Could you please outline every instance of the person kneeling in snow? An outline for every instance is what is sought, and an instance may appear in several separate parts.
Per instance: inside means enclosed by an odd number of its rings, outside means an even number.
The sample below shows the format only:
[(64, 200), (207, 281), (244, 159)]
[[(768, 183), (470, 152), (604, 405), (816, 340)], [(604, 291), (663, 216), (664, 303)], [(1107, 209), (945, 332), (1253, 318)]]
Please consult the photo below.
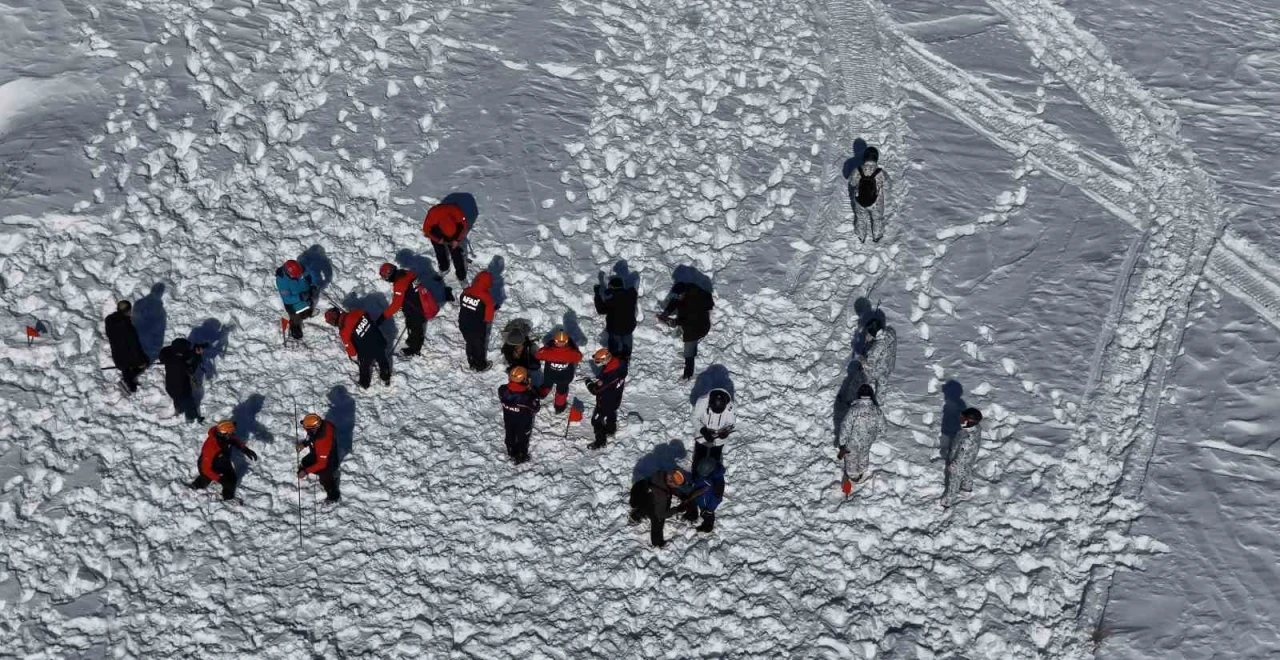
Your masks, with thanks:
[(629, 500), (631, 509), (630, 520), (633, 524), (647, 518), (651, 521), (651, 542), (654, 547), (663, 548), (666, 543), (663, 533), (666, 520), (680, 512), (680, 508), (671, 507), (671, 498), (676, 497), (681, 489), (689, 480), (685, 473), (679, 469), (659, 471), (647, 478), (636, 482), (631, 488)]
[(696, 477), (688, 488), (683, 505), (685, 520), (692, 521), (697, 520), (700, 512), (703, 522), (696, 528), (698, 532), (709, 533), (714, 529), (715, 512), (723, 498), (725, 486), (724, 482), (725, 468), (719, 460), (712, 458), (706, 458), (694, 464)]

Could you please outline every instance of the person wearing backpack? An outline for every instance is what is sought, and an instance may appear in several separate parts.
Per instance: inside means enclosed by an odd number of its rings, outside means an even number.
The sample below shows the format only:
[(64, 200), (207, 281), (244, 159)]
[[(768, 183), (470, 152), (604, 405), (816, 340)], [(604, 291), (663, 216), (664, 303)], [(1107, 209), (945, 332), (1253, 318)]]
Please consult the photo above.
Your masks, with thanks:
[[(862, 152), (861, 162), (851, 169), (846, 162), (849, 196), (854, 217), (854, 230), (860, 241), (864, 243), (868, 237), (877, 242), (884, 236), (884, 208), (888, 190), (888, 179), (886, 174), (878, 164), (878, 149), (868, 145)], [(856, 156), (850, 161), (856, 161)]]

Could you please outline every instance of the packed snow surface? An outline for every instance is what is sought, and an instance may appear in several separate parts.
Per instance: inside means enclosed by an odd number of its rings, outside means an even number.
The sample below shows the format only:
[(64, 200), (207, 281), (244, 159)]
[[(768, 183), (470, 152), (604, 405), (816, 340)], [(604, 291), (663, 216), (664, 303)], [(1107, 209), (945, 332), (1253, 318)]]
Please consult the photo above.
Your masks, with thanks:
[[(1277, 189), (1266, 146), (1276, 139), (1280, 10), (1212, 1), (1147, 7), (1089, 0), (990, 0), (953, 6), (915, 0), (605, 0), (360, 0), (48, 2), (0, 4), (0, 295), (7, 337), (0, 347), (0, 655), (29, 658), (340, 657), (1128, 658), (1268, 657), (1279, 654), (1274, 363), (1280, 353), (1280, 248), (1268, 224)], [(496, 394), (503, 373), (466, 370), (453, 304), (428, 326), (424, 356), (396, 363), (392, 387), (360, 391), (331, 328), (310, 321), (304, 350), (281, 347), (274, 269), (294, 257), (323, 270), (329, 300), (379, 310), (390, 296), (376, 269), (385, 260), (433, 272), (422, 213), (453, 191), (477, 197), (473, 268), (493, 271), (501, 304), (495, 325), (524, 316), (542, 333), (560, 324), (593, 349), (604, 327), (590, 301), (597, 275), (622, 267), (639, 278), (641, 317), (617, 441), (589, 452), (590, 431), (543, 409), (526, 465), (505, 459)], [(155, 367), (132, 398), (115, 388), (101, 322), (119, 298), (132, 300), (144, 347), (152, 353), (177, 335), (213, 343), (202, 378), (206, 419), (233, 418), (262, 459), (245, 467), (238, 505), (187, 489), (206, 428), (175, 418)], [(626, 492), (634, 479), (689, 460), (692, 401), (715, 385), (734, 391), (737, 428), (725, 452), (728, 489), (711, 536), (673, 519), (665, 549), (650, 548), (646, 525), (627, 526)], [(879, 396), (889, 427), (871, 452), (872, 479), (844, 499), (834, 444), (857, 326), (877, 306), (899, 335), (896, 369)], [(679, 382), (680, 339), (654, 319), (678, 266), (693, 267), (713, 284), (716, 305), (693, 382)], [(858, 136), (876, 146), (893, 184), (884, 239), (857, 241), (840, 167)], [(318, 487), (295, 480), (294, 421), (307, 411), (335, 420), (344, 449), (341, 505), (317, 508)], [(941, 440), (965, 405), (985, 412), (974, 496), (944, 509)]]

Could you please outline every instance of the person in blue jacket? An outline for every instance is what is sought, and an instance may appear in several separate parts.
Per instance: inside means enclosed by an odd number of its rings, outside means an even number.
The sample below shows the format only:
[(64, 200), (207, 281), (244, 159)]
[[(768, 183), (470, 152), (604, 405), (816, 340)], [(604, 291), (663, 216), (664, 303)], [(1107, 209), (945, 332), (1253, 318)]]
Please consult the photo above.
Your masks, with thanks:
[(309, 271), (305, 270), (298, 261), (290, 259), (276, 271), (276, 285), (284, 307), (289, 316), (289, 334), (295, 341), (303, 338), (302, 321), (312, 315), (318, 288), (315, 276)]
[(695, 477), (680, 496), (685, 503), (684, 510), (684, 518), (691, 521), (696, 520), (700, 512), (703, 522), (696, 528), (698, 532), (709, 533), (714, 529), (715, 512), (723, 498), (725, 468), (721, 462), (711, 457), (707, 457), (699, 461), (694, 470)]

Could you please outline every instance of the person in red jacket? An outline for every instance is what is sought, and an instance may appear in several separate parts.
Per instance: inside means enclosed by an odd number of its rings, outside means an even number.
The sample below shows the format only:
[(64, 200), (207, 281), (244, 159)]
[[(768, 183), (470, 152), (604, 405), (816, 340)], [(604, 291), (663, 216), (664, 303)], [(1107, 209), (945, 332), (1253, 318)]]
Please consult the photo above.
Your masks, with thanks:
[(392, 283), (393, 297), (382, 318), (389, 319), (397, 312), (403, 310), (407, 333), (406, 344), (400, 355), (407, 358), (419, 354), (423, 345), (425, 325), (439, 313), (439, 305), (430, 291), (420, 283), (416, 275), (407, 269), (400, 269), (390, 263), (383, 263), (378, 271), (382, 280)]
[(189, 488), (198, 490), (206, 487), (216, 481), (222, 485), (222, 497), (224, 501), (234, 499), (239, 478), (232, 463), (232, 448), (237, 449), (249, 459), (255, 461), (259, 458), (257, 454), (246, 446), (244, 442), (235, 435), (236, 426), (232, 421), (224, 420), (209, 429), (198, 460), (198, 476), (189, 484)]
[(311, 474), (317, 475), (320, 483), (326, 492), (326, 503), (337, 503), (341, 496), (337, 485), (336, 472), (338, 461), (334, 424), (321, 418), (318, 414), (311, 413), (304, 416), (300, 423), (306, 433), (306, 439), (296, 444), (296, 449), (310, 448), (310, 452), (300, 461), (297, 473), (297, 478), (302, 479)]
[(328, 324), (339, 328), (339, 336), (350, 358), (359, 364), (359, 386), (364, 389), (370, 387), (373, 363), (377, 364), (381, 381), (385, 385), (390, 385), (391, 377), (391, 370), (386, 339), (379, 327), (380, 317), (376, 320), (365, 311), (354, 308), (344, 312), (334, 306), (326, 311), (324, 318)]
[(481, 271), (472, 284), (463, 291), (459, 298), (459, 327), (464, 338), (466, 355), (470, 367), (476, 371), (485, 371), (492, 365), (487, 358), (487, 341), (496, 306), (491, 293), (492, 275), (487, 271)]
[(423, 234), (432, 241), (438, 264), (437, 270), (442, 274), (448, 271), (451, 259), (458, 281), (466, 281), (466, 263), (463, 244), (469, 230), (469, 224), (462, 207), (452, 204), (437, 204), (429, 209), (423, 222)]
[(553, 386), (555, 390), (554, 409), (557, 414), (562, 413), (567, 405), (569, 387), (575, 375), (577, 365), (582, 361), (582, 353), (573, 343), (569, 334), (563, 330), (558, 330), (553, 336), (550, 344), (539, 349), (535, 355), (536, 359), (544, 362), (544, 379), (540, 395), (545, 396)]

